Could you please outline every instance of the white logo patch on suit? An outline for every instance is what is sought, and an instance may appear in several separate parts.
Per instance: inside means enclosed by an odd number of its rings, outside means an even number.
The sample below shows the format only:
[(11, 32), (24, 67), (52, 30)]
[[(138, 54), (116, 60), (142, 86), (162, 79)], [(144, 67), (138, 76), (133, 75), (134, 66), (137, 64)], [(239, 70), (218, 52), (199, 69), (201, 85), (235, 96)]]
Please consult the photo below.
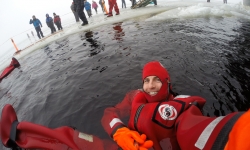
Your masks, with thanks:
[(172, 120), (176, 119), (176, 118), (178, 115), (176, 109), (172, 106), (167, 104), (163, 104), (159, 106), (158, 111), (160, 115), (162, 118), (162, 119), (167, 120)]

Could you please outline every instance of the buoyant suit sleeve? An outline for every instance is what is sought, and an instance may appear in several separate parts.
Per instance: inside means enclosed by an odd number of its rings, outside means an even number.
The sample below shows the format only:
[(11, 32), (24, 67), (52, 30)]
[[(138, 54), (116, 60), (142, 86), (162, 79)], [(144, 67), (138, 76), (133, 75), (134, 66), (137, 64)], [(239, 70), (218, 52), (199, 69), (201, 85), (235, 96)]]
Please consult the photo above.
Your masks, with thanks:
[(112, 137), (116, 130), (122, 127), (126, 126), (123, 122), (122, 120), (130, 116), (131, 110), (132, 101), (134, 97), (139, 91), (140, 90), (135, 90), (126, 94), (125, 98), (119, 103), (113, 107), (106, 108), (105, 110), (101, 121), (102, 125), (107, 133), (108, 133), (108, 135)]

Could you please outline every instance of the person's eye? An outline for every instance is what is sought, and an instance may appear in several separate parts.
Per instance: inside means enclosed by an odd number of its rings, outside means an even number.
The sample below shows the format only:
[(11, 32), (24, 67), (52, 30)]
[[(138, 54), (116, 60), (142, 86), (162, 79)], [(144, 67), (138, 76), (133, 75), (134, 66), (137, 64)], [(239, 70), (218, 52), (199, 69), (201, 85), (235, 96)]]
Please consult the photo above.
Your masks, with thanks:
[(159, 78), (156, 78), (156, 81), (162, 82), (161, 81)]
[(144, 83), (148, 83), (150, 81), (148, 80), (144, 80)]

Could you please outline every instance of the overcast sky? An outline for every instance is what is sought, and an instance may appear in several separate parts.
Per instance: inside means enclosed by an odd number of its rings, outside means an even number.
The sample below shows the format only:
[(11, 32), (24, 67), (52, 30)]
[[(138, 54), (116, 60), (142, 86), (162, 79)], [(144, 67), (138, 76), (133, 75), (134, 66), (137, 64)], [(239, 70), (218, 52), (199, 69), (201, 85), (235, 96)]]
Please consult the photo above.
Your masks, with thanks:
[(46, 12), (52, 16), (53, 11), (54, 12), (58, 14), (63, 15), (71, 12), (70, 7), (72, 0), (0, 0), (0, 33), (1, 33), (0, 40), (0, 49), (2, 44), (2, 47), (6, 41), (9, 42), (11, 37), (17, 37), (17, 35), (23, 32), (32, 28), (34, 28), (33, 25), (29, 25), (29, 21), (32, 17), (32, 15), (34, 15), (38, 18), (39, 18), (43, 25), (46, 26), (45, 19)]

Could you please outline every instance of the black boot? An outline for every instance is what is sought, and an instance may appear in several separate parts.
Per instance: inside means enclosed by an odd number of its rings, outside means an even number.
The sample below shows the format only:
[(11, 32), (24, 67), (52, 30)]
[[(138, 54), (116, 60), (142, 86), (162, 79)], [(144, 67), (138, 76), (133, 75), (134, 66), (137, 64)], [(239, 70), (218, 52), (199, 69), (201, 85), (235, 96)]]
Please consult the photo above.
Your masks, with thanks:
[(87, 25), (89, 23), (87, 22), (83, 22), (82, 25), (83, 26)]

